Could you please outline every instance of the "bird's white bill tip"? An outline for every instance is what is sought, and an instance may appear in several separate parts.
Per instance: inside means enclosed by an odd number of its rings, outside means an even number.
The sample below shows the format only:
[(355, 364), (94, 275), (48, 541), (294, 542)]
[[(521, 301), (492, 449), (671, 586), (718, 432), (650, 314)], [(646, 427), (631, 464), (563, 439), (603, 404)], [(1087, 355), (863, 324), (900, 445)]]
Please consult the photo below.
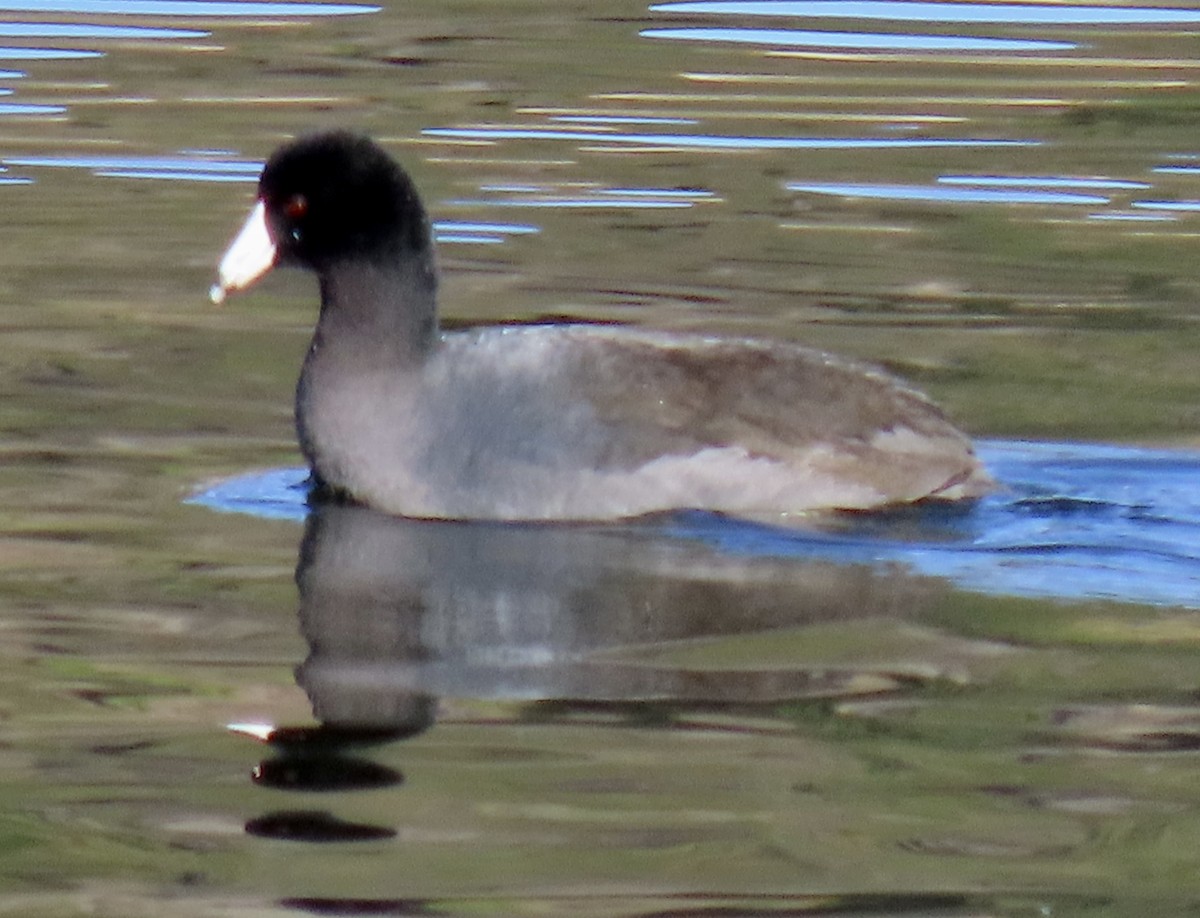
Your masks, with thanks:
[(229, 294), (248, 288), (274, 267), (277, 252), (267, 228), (265, 203), (259, 200), (227, 249), (218, 266), (218, 282), (211, 287), (209, 295), (214, 304), (221, 304)]

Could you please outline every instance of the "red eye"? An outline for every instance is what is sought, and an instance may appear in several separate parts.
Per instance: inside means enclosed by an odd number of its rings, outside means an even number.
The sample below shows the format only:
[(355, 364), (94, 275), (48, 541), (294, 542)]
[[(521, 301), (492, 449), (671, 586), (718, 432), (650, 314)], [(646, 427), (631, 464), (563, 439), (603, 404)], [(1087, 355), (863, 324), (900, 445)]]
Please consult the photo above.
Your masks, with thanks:
[(288, 218), (292, 220), (297, 220), (301, 218), (306, 214), (308, 207), (308, 202), (306, 197), (301, 194), (295, 194), (288, 199), (282, 206), (282, 212)]

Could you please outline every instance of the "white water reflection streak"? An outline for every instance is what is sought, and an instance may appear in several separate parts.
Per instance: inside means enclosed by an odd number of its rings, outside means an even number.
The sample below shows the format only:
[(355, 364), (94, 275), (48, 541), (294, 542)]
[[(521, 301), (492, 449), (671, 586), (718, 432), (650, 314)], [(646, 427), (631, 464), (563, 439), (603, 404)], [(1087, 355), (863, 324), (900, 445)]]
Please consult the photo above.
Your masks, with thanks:
[(944, 175), (937, 178), (938, 184), (1007, 188), (1032, 188), (1137, 190), (1152, 187), (1149, 183), (1130, 180), (1099, 177), (1037, 176), (953, 175)]
[(745, 150), (832, 149), (907, 149), (953, 147), (965, 148), (1036, 146), (1039, 141), (1004, 139), (946, 138), (920, 137), (888, 138), (871, 137), (853, 138), (714, 135), (708, 134), (666, 134), (569, 131), (550, 129), (507, 127), (467, 127), (463, 128), (431, 128), (421, 132), (426, 136), (451, 140), (474, 141), (533, 140), (554, 140), (593, 144), (621, 144), (660, 147)]
[(1183, 25), (1200, 22), (1200, 10), (1173, 8), (1103, 6), (1028, 3), (1016, 4), (997, 3), (915, 2), (840, 2), (836, 0), (810, 0), (806, 2), (791, 0), (744, 0), (686, 0), (652, 5), (651, 10), (657, 12), (726, 14), (730, 15), (882, 20), (929, 23), (1093, 26), (1112, 25)]
[(697, 28), (663, 28), (643, 30), (640, 34), (648, 38), (699, 41), (744, 43), (783, 47), (825, 48), (843, 50), (950, 52), (1058, 52), (1074, 50), (1075, 43), (1048, 40), (886, 33), (838, 32), (775, 29)]
[(136, 39), (161, 39), (204, 38), (210, 33), (202, 31), (135, 26), (118, 26), (63, 23), (0, 23), (0, 38), (35, 38)]
[(914, 185), (877, 183), (807, 183), (793, 182), (786, 185), (788, 191), (852, 198), (900, 201), (939, 202), (985, 204), (1100, 205), (1109, 203), (1110, 199), (1104, 196), (1052, 190), (1028, 190), (1013, 188), (962, 187), (944, 185)]
[(279, 2), (210, 2), (206, 0), (23, 0), (0, 1), (0, 12), (72, 14), (89, 15), (114, 15), (217, 18), (314, 17), (352, 15), (378, 12), (381, 7), (369, 5), (330, 3)]

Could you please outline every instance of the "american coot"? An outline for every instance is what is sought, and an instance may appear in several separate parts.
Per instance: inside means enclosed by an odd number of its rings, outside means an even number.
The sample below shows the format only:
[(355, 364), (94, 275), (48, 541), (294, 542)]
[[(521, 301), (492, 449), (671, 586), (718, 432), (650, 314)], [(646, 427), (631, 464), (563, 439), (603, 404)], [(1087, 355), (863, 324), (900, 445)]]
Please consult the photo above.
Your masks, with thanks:
[(213, 300), (249, 286), (277, 263), (312, 269), (319, 278), (321, 309), (295, 394), (299, 442), (318, 480), (336, 492), (383, 511), (411, 517), (510, 520), (601, 520), (687, 507), (767, 519), (821, 509), (864, 509), (929, 499), (951, 500), (979, 496), (992, 484), (968, 441), (925, 396), (878, 370), (798, 345), (587, 325), (505, 326), (442, 334), (436, 315), (437, 274), (430, 224), (410, 177), (373, 141), (347, 132), (306, 136), (275, 151), (262, 172), (256, 205), (220, 263)]

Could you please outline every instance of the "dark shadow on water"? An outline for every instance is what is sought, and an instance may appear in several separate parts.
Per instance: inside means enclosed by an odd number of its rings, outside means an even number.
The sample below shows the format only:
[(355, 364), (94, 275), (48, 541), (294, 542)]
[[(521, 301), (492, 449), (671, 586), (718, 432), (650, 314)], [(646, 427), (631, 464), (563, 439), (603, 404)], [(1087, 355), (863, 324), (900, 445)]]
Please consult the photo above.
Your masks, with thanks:
[(275, 789), (320, 792), (376, 789), (401, 785), (404, 777), (397, 771), (375, 763), (335, 753), (308, 757), (283, 755), (262, 762), (251, 775), (256, 785)]
[[(943, 893), (910, 893), (854, 895), (776, 895), (768, 896), (714, 895), (677, 895), (656, 897), (656, 906), (649, 908), (638, 908), (636, 894), (605, 897), (609, 901), (630, 900), (629, 910), (621, 912), (631, 918), (816, 918), (841, 915), (882, 916), (925, 916), (929, 918), (952, 918), (974, 914), (970, 897)], [(420, 916), (445, 914), (448, 903), (440, 900), (403, 899), (342, 899), (309, 897), (282, 900), (281, 904), (302, 913), (321, 916)], [(575, 904), (568, 899), (554, 900), (547, 905), (562, 907), (556, 914), (571, 914), (574, 906), (586, 906), (587, 898)]]
[(312, 843), (369, 842), (392, 838), (397, 834), (395, 830), (368, 824), (348, 822), (324, 811), (279, 811), (266, 814), (249, 821), (246, 826), (247, 834), (271, 839)]

